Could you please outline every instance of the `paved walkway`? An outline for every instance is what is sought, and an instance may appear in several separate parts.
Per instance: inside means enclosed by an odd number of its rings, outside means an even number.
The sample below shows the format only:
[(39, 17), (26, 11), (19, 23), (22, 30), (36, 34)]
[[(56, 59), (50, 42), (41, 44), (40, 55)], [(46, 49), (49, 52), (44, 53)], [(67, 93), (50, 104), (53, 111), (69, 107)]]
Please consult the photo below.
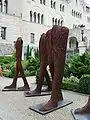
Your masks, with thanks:
[[(0, 120), (74, 120), (72, 116), (70, 110), (73, 108), (74, 109), (83, 105), (86, 103), (88, 96), (83, 95), (79, 94), (73, 92), (63, 91), (63, 94), (64, 98), (68, 99), (74, 102), (72, 103), (74, 104), (69, 105), (65, 107), (50, 113), (44, 116), (45, 115), (41, 115), (33, 111), (28, 109), (29, 106), (44, 102), (45, 101), (46, 101), (51, 97), (49, 96), (40, 97), (28, 98), (24, 97), (24, 96), (23, 92), (17, 91), (16, 93), (15, 91), (11, 92), (3, 92), (1, 91), (4, 86), (9, 85), (10, 85), (12, 81), (13, 80), (8, 78), (2, 77), (4, 78), (0, 78)], [(35, 84), (35, 77), (27, 77), (27, 79), (31, 87), (31, 89), (34, 89), (35, 85), (34, 82)], [(18, 85), (21, 86), (23, 85), (23, 83), (20, 77), (18, 80)]]

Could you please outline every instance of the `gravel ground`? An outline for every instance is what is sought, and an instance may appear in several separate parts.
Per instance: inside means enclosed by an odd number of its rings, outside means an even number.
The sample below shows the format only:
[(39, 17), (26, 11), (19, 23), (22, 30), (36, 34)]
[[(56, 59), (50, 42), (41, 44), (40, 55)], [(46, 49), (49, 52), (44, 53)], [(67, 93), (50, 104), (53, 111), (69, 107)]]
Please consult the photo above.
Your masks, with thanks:
[[(73, 109), (77, 109), (75, 108), (83, 106), (87, 101), (88, 97), (88, 96), (69, 91), (63, 91), (63, 95), (65, 99), (67, 99), (74, 102), (72, 103), (74, 104), (71, 104), (67, 106), (50, 113), (46, 115), (40, 115), (40, 114), (35, 112), (31, 110), (29, 110), (29, 106), (30, 106), (47, 101), (50, 97), (50, 96), (35, 97), (29, 98), (24, 97), (24, 92), (20, 91), (14, 91), (6, 92), (2, 92), (3, 87), (7, 85), (10, 85), (12, 81), (12, 79), (3, 77), (1, 78), (0, 79), (0, 120), (74, 120), (71, 114), (70, 110)], [(27, 79), (32, 90), (33, 89), (34, 89), (36, 85), (35, 82), (35, 77), (27, 77)], [(21, 78), (19, 78), (18, 81), (18, 86), (23, 86), (23, 83)]]

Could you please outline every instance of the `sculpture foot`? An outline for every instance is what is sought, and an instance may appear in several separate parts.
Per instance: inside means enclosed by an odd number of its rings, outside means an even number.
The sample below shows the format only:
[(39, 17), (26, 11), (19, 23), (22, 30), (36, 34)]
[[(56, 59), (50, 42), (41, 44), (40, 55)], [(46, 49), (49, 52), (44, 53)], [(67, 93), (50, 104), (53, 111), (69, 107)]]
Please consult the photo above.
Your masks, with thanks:
[(74, 112), (76, 114), (90, 114), (90, 103), (86, 104), (85, 106), (81, 108), (77, 108)]
[(57, 107), (57, 102), (54, 100), (50, 99), (41, 109), (38, 110), (43, 111), (48, 111), (56, 107)]
[(28, 86), (22, 86), (24, 87), (19, 87), (18, 90), (23, 91), (29, 91), (30, 89), (30, 87)]
[(16, 89), (16, 85), (11, 84), (11, 85), (4, 87), (4, 89)]

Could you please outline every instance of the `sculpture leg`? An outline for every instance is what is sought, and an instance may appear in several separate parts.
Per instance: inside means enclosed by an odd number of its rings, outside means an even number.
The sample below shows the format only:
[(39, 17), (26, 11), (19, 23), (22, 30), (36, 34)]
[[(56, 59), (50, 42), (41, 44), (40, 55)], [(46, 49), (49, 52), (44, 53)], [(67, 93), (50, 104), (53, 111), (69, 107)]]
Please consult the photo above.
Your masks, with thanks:
[[(47, 73), (45, 74), (49, 77), (46, 77), (46, 79), (48, 86), (48, 91), (51, 91), (52, 89), (52, 83), (53, 81), (51, 81), (47, 71), (46, 70)], [(53, 80), (54, 72), (54, 65), (52, 63), (50, 66), (49, 64), (51, 76), (52, 80)]]
[(18, 63), (19, 62), (16, 62), (16, 66), (15, 73), (14, 75), (12, 84), (8, 86), (4, 87), (4, 89), (16, 88), (17, 80), (19, 72)]
[(77, 114), (90, 114), (90, 95), (87, 103), (84, 107), (80, 108), (77, 108), (74, 113)]
[(36, 93), (41, 93), (41, 89), (44, 81), (44, 78), (46, 71), (47, 64), (43, 62), (41, 62), (40, 67), (40, 80), (38, 82), (36, 89), (35, 88)]
[(53, 83), (54, 71), (54, 65), (52, 63), (50, 66), (49, 64), (51, 76), (52, 80), (52, 84)]
[(52, 89), (52, 84), (47, 70), (45, 70), (45, 76), (48, 88), (47, 87), (47, 91), (51, 91)]
[(54, 73), (52, 85), (52, 92), (50, 100), (49, 100), (41, 110), (42, 111), (47, 111), (56, 107), (57, 107), (58, 101), (63, 100), (62, 92), (61, 91), (61, 87), (62, 81), (64, 70), (65, 56), (65, 54), (63, 55), (62, 51), (61, 54), (59, 53), (61, 57), (61, 59), (60, 59), (56, 57), (54, 59)]
[(40, 64), (40, 78), (37, 84), (37, 86), (35, 90), (28, 92), (25, 93), (31, 96), (35, 94), (37, 94), (41, 93), (41, 89), (44, 81), (44, 78), (46, 70), (47, 64), (42, 62)]
[[(63, 72), (64, 72), (64, 61), (63, 60), (60, 60), (60, 59), (58, 60), (59, 59), (55, 60), (55, 63), (54, 63), (54, 78), (53, 78), (53, 83), (52, 83), (52, 95), (51, 95), (51, 99), (56, 101), (57, 103), (58, 101), (63, 99), (62, 92), (61, 92), (62, 78), (63, 78)], [(63, 59), (63, 58), (62, 58)], [(59, 61), (60, 60), (60, 61)]]
[(21, 61), (18, 63), (19, 70), (24, 83), (24, 86), (19, 88), (21, 89), (25, 89), (26, 90), (30, 89), (29, 86), (29, 85), (25, 76), (24, 72)]

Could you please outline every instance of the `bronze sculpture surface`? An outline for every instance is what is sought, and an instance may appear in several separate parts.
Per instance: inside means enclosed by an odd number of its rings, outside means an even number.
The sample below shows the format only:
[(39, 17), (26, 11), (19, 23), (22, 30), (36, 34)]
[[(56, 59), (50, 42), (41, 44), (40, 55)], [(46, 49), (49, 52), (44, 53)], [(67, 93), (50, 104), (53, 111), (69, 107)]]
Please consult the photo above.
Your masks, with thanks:
[(6, 86), (4, 89), (16, 89), (17, 81), (17, 79), (20, 72), (20, 74), (23, 80), (24, 84), (24, 86), (17, 89), (20, 90), (18, 89), (23, 90), (30, 90), (28, 83), (26, 79), (22, 65), (21, 60), (22, 62), (22, 51), (23, 41), (21, 37), (18, 37), (18, 38), (15, 43), (16, 55), (16, 67), (14, 76), (12, 84), (10, 86)]
[(47, 33), (42, 35), (40, 39), (40, 45), (39, 43), (40, 51), (40, 60), (41, 58), (40, 67), (40, 80), (38, 82), (37, 86), (35, 90), (30, 92), (32, 94), (36, 94), (41, 92), (41, 90), (43, 83), (46, 70), (46, 66), (49, 65), (50, 69), (50, 71), (52, 78), (52, 91), (50, 100), (45, 104), (45, 107), (44, 105), (42, 109), (41, 107), (41, 111), (47, 111), (56, 107), (58, 102), (58, 101), (63, 100), (63, 98), (61, 90), (61, 86), (64, 70), (65, 58), (66, 54), (67, 42), (69, 31), (70, 30), (66, 27), (60, 27), (55, 25), (52, 29), (48, 30)]

